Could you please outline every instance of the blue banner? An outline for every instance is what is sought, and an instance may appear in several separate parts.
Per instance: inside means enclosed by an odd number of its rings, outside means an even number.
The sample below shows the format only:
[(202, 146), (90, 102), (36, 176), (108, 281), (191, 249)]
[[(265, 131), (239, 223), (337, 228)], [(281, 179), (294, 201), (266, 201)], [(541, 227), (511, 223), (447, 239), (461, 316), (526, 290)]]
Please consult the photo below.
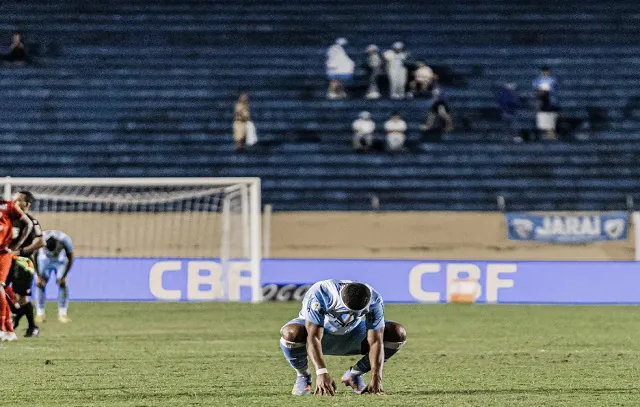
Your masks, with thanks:
[[(447, 302), (461, 279), (472, 285), (478, 303), (586, 304), (640, 304), (640, 262), (528, 262), (370, 260), (264, 260), (261, 282), (266, 291), (273, 292), (273, 299), (298, 301), (307, 285), (328, 278), (357, 280), (369, 283), (379, 291), (386, 302), (417, 303), (421, 302), (436, 303)], [(233, 265), (228, 276), (223, 276), (221, 264), (215, 260), (195, 259), (106, 259), (80, 258), (75, 262), (69, 278), (71, 300), (100, 301), (211, 301), (229, 299), (247, 301), (251, 298), (251, 280), (247, 263), (240, 262)], [(57, 292), (55, 284), (50, 282), (47, 293), (49, 299), (56, 299)]]
[(508, 239), (545, 242), (552, 243), (582, 243), (617, 240), (626, 240), (628, 233), (628, 214), (624, 212), (619, 213), (574, 215), (562, 214), (549, 214), (539, 215), (523, 213), (508, 213), (506, 216), (508, 228)]

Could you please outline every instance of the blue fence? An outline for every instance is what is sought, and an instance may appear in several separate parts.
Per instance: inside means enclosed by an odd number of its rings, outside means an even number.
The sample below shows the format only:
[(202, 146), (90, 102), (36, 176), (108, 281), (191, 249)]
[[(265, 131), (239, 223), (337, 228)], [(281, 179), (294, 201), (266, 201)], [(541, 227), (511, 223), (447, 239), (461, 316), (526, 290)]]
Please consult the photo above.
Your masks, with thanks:
[[(508, 304), (524, 303), (543, 304), (640, 304), (640, 263), (630, 262), (540, 262), (434, 261), (380, 260), (264, 260), (261, 285), (306, 284), (327, 278), (349, 279), (367, 282), (381, 293), (386, 302), (414, 303), (421, 302), (446, 302), (458, 279), (477, 280), (474, 290), (477, 294), (477, 302)], [(246, 263), (235, 263), (228, 278), (223, 278), (221, 265), (217, 262), (198, 259), (120, 259), (82, 258), (75, 263), (70, 276), (70, 292), (73, 300), (100, 301), (153, 301), (157, 300), (190, 301), (220, 300), (226, 292), (232, 299), (250, 300), (250, 281)], [(53, 300), (57, 293), (55, 286), (51, 284), (47, 296)]]

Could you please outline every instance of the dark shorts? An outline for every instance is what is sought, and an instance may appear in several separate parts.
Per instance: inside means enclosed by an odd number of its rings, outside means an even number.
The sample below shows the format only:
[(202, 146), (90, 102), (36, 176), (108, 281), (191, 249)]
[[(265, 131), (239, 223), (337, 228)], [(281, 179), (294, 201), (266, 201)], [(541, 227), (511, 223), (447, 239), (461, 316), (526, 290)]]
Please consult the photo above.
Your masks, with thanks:
[(31, 296), (31, 289), (33, 282), (34, 275), (17, 264), (14, 261), (11, 268), (8, 279), (7, 283), (12, 285), (13, 289), (15, 293), (24, 296)]

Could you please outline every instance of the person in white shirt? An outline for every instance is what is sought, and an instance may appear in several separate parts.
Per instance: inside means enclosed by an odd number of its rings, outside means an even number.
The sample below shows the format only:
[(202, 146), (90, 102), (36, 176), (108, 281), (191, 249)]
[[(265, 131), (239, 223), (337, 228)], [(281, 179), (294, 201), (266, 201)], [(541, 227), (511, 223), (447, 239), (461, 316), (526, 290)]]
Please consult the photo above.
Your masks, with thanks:
[(403, 42), (395, 42), (390, 50), (385, 51), (384, 55), (387, 65), (387, 73), (389, 78), (390, 88), (390, 97), (393, 99), (403, 99), (405, 96), (405, 91), (408, 71), (406, 65), (405, 65), (410, 55), (405, 50)]
[(353, 122), (352, 127), (354, 133), (353, 138), (353, 148), (359, 151), (367, 151), (372, 147), (374, 138), (375, 122), (372, 120), (369, 112), (364, 111), (359, 114), (359, 118)]
[(344, 87), (344, 83), (351, 81), (354, 71), (354, 62), (348, 55), (344, 49), (347, 43), (346, 38), (338, 38), (335, 43), (327, 50), (326, 70), (329, 81), (329, 86), (327, 94), (327, 99), (343, 99), (347, 97)]
[(377, 99), (381, 97), (378, 84), (379, 75), (380, 77), (384, 72), (382, 59), (380, 55), (378, 47), (373, 44), (366, 48), (367, 57), (366, 60), (366, 69), (369, 75), (369, 86), (365, 97), (368, 99)]
[(406, 139), (405, 134), (407, 127), (406, 123), (399, 114), (394, 112), (391, 118), (386, 122), (384, 127), (385, 129), (387, 140), (387, 146), (390, 151), (402, 151), (404, 147), (405, 139)]

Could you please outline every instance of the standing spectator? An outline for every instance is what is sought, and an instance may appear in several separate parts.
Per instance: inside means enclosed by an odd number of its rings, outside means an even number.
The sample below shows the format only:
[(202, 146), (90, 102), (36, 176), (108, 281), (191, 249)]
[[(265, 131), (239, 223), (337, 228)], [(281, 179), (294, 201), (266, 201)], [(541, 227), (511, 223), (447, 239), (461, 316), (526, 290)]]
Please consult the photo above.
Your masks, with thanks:
[(405, 96), (408, 71), (406, 65), (408, 63), (409, 55), (405, 50), (404, 44), (401, 42), (395, 42), (393, 45), (391, 50), (387, 50), (384, 54), (384, 57), (387, 63), (387, 72), (390, 84), (390, 97), (393, 99), (403, 99)]
[(369, 86), (365, 97), (368, 99), (377, 99), (381, 97), (378, 82), (379, 78), (383, 73), (383, 65), (381, 56), (380, 56), (378, 47), (372, 44), (368, 46), (366, 50), (367, 56), (365, 69), (367, 70), (369, 78)]
[(370, 112), (364, 111), (359, 114), (359, 118), (353, 122), (352, 127), (354, 132), (353, 139), (353, 146), (356, 151), (368, 151), (373, 145), (374, 138), (375, 124), (371, 117)]
[(411, 93), (410, 94), (411, 97), (426, 94), (427, 91), (434, 77), (432, 69), (422, 62), (417, 63), (417, 68), (414, 73), (414, 80), (410, 84)]
[(438, 77), (434, 74), (434, 80), (432, 86), (432, 95), (431, 106), (425, 122), (420, 127), (423, 133), (426, 142), (436, 142), (441, 141), (443, 133), (452, 131), (453, 125), (449, 106), (446, 102), (443, 89), (437, 81)]
[(556, 82), (556, 78), (552, 75), (551, 70), (547, 65), (540, 67), (540, 73), (533, 83), (534, 90), (537, 91), (541, 90), (543, 87), (553, 96), (555, 92)]
[(519, 104), (519, 97), (517, 91), (517, 85), (514, 83), (507, 83), (500, 86), (496, 93), (496, 97), (500, 110), (503, 127), (503, 131), (511, 137), (512, 137), (514, 141), (519, 142), (523, 141), (518, 132), (518, 127), (517, 120)]
[(556, 140), (556, 134), (555, 132), (556, 128), (557, 114), (556, 109), (552, 102), (551, 86), (547, 83), (542, 83), (538, 89), (537, 94), (537, 108), (536, 121), (537, 127), (540, 132), (544, 132), (544, 138), (548, 140)]
[(385, 124), (385, 128), (387, 143), (388, 150), (393, 152), (402, 151), (404, 148), (404, 144), (406, 139), (405, 134), (407, 127), (406, 123), (397, 112), (394, 112), (389, 120)]
[(347, 45), (347, 40), (344, 38), (338, 38), (335, 43), (327, 50), (326, 70), (329, 81), (329, 86), (327, 94), (327, 99), (343, 99), (347, 97), (346, 92), (343, 84), (352, 80), (354, 69), (354, 62), (347, 54), (343, 47)]
[(250, 120), (249, 97), (247, 93), (241, 93), (235, 106), (233, 127), (234, 139), (234, 144), (236, 151), (240, 152), (244, 150), (247, 140), (247, 136), (248, 124)]
[(18, 30), (12, 33), (12, 39), (9, 51), (2, 59), (7, 62), (11, 64), (18, 65), (22, 65), (28, 61), (28, 57), (24, 43), (23, 43), (21, 34)]

